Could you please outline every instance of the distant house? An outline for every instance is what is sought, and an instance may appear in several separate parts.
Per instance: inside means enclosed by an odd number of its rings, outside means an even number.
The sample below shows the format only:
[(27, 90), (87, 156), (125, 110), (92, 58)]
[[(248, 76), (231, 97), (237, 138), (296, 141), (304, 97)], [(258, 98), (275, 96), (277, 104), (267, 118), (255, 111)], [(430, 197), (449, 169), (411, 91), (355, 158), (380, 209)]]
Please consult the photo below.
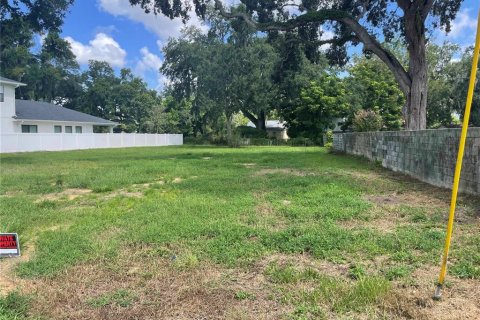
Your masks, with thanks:
[(117, 124), (111, 121), (73, 110), (52, 104), (52, 103), (15, 99), (15, 88), (26, 84), (2, 77), (0, 77), (0, 133), (74, 133), (78, 134), (85, 133), (94, 133), (93, 127), (98, 126), (107, 127), (111, 133)]
[[(270, 120), (266, 121), (266, 130), (268, 137), (273, 138), (275, 138), (279, 140), (288, 140), (289, 138), (287, 134), (287, 129), (285, 125), (285, 122), (278, 120)], [(255, 125), (251, 122), (250, 122), (246, 125), (251, 127), (255, 127)]]
[(342, 127), (345, 124), (346, 118), (334, 118), (332, 121), (333, 126), (334, 124), (334, 128), (331, 130), (334, 132), (343, 132)]

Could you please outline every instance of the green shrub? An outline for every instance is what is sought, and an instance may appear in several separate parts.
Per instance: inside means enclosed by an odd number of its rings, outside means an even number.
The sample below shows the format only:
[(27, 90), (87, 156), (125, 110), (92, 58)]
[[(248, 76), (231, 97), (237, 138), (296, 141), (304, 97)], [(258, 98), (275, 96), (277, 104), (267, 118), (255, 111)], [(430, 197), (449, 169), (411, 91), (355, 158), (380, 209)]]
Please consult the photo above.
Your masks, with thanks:
[(206, 138), (202, 136), (198, 136), (200, 137), (184, 137), (184, 144), (187, 145), (209, 145), (211, 144), (209, 140)]
[(314, 146), (318, 144), (313, 140), (308, 138), (299, 137), (295, 137), (297, 138), (290, 138), (292, 139), (288, 140), (288, 144), (292, 146)]
[(267, 136), (266, 132), (262, 130), (255, 128), (247, 126), (238, 126), (235, 130), (237, 134), (238, 134), (243, 138), (266, 138)]
[(353, 129), (358, 132), (377, 131), (381, 129), (383, 125), (383, 120), (381, 116), (376, 112), (372, 110), (363, 110), (363, 109), (356, 112), (353, 121)]

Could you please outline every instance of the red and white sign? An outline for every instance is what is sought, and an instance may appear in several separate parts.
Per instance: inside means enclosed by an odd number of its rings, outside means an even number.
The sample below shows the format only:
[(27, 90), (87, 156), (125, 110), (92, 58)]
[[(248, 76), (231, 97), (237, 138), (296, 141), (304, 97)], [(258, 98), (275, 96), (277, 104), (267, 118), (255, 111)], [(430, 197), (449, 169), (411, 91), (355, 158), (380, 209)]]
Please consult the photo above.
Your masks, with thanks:
[(17, 233), (0, 233), (0, 257), (16, 256), (20, 256), (20, 246)]

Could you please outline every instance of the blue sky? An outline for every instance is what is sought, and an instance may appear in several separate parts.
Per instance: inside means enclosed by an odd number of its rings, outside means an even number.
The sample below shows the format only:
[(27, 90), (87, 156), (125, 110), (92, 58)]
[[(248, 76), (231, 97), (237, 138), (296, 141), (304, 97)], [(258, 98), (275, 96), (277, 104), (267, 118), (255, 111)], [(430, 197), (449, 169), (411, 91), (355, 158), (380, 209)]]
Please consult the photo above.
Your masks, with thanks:
[[(131, 7), (128, 0), (77, 0), (66, 16), (62, 36), (70, 42), (80, 64), (84, 69), (89, 59), (105, 60), (116, 69), (127, 67), (132, 69), (135, 74), (143, 78), (151, 88), (160, 89), (166, 80), (158, 71), (162, 61), (161, 47), (167, 42), (169, 37), (177, 37), (183, 25), (180, 20), (171, 20), (163, 16), (155, 16), (151, 14), (146, 14), (138, 7)], [(447, 36), (443, 31), (439, 30), (434, 33), (435, 42), (442, 43), (445, 39), (465, 47), (473, 44), (476, 24), (476, 17), (479, 7), (479, 0), (465, 0), (456, 19), (453, 23), (451, 33)], [(204, 28), (198, 18), (193, 14), (189, 24)]]

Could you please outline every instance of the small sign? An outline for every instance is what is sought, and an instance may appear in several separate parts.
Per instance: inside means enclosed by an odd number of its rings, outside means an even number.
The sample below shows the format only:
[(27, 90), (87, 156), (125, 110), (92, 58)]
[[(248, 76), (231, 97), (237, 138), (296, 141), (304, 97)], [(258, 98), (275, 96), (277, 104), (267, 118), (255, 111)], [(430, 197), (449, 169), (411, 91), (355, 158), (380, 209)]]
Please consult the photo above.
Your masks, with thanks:
[(0, 233), (0, 257), (20, 256), (20, 246), (18, 237), (17, 233)]

